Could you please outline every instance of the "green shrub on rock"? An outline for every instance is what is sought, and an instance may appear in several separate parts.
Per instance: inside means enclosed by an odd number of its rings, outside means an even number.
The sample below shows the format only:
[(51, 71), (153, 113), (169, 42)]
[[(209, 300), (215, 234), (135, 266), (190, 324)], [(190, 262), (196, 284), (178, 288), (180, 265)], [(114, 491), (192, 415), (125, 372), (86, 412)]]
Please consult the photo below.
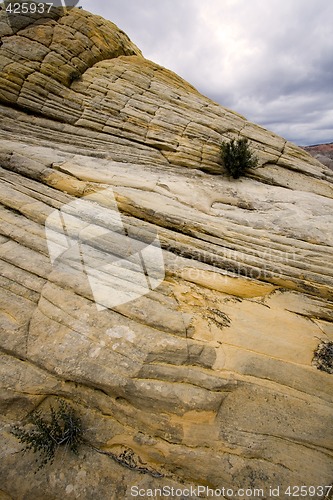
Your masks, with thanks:
[(326, 340), (321, 340), (321, 341), (317, 348), (314, 352), (314, 357), (311, 363), (318, 369), (326, 372), (333, 375), (333, 342)]
[(30, 416), (29, 420), (32, 425), (28, 430), (16, 425), (11, 430), (12, 434), (17, 437), (19, 441), (25, 445), (22, 451), (26, 451), (31, 450), (38, 455), (40, 460), (38, 470), (45, 466), (48, 462), (52, 463), (57, 450), (61, 445), (70, 449), (74, 454), (78, 454), (78, 447), (83, 441), (81, 420), (75, 413), (74, 409), (64, 401), (60, 399), (58, 409), (50, 408), (50, 415), (43, 417), (40, 410), (35, 410)]
[(221, 146), (221, 156), (223, 164), (229, 174), (235, 179), (239, 178), (241, 176), (245, 173), (247, 169), (256, 167), (258, 162), (257, 158), (251, 151), (248, 142), (248, 138), (236, 139), (238, 140), (232, 139), (231, 141), (227, 142), (224, 141)]

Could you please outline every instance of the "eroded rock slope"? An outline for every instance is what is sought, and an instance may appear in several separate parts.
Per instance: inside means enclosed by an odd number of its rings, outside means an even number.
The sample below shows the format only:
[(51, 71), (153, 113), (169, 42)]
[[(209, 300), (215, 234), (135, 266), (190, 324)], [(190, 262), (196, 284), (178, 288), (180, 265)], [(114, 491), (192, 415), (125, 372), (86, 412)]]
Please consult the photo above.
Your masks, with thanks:
[[(296, 146), (209, 100), (175, 74), (144, 58), (138, 48), (112, 23), (79, 9), (13, 31), (2, 13), (0, 58), (1, 138), (0, 146), (1, 204), (1, 311), (0, 315), (1, 431), (0, 489), (13, 499), (104, 498), (131, 498), (131, 487), (206, 485), (212, 488), (265, 488), (269, 485), (285, 488), (290, 484), (329, 485), (333, 480), (332, 375), (313, 366), (313, 355), (319, 343), (333, 341), (332, 310), (332, 248), (333, 172)], [(45, 225), (50, 214), (73, 214), (78, 236), (85, 214), (75, 200), (87, 201), (89, 207), (102, 208), (101, 218), (92, 221), (96, 239), (92, 251), (112, 255), (123, 236), (147, 245), (157, 239), (162, 250), (163, 278), (149, 293), (113, 306), (108, 299), (97, 308), (93, 286), (81, 257), (69, 255), (72, 265), (55, 265), (50, 256), (55, 247), (70, 244), (69, 240), (46, 241)], [(46, 412), (59, 396), (72, 404), (83, 421), (86, 441), (78, 457), (60, 451), (54, 463), (34, 475), (32, 454), (21, 455), (19, 442), (9, 430), (37, 407)], [(242, 179), (232, 180), (222, 170), (219, 152), (222, 140), (246, 136), (259, 160), (259, 166)], [(116, 240), (97, 240), (109, 227), (109, 212), (115, 213)], [(118, 456), (132, 456), (127, 465), (95, 449)], [(126, 271), (136, 273), (131, 263)]]

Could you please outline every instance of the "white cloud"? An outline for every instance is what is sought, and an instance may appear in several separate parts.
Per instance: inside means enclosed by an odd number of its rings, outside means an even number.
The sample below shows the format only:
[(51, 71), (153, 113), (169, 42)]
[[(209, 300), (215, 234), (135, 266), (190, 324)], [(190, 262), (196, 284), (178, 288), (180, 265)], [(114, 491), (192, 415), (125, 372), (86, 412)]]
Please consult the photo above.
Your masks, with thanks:
[(107, 3), (103, 0), (81, 0), (81, 5), (88, 10), (111, 20), (127, 33), (143, 52), (144, 56), (174, 71), (187, 80), (203, 93), (223, 105), (243, 114), (249, 119), (270, 128), (288, 139), (301, 144), (333, 141), (333, 124), (331, 120), (333, 97), (333, 39), (332, 35), (333, 17), (333, 4), (326, 0), (271, 0), (267, 3), (260, 0), (181, 0), (174, 1), (168, 0), (113, 0)]

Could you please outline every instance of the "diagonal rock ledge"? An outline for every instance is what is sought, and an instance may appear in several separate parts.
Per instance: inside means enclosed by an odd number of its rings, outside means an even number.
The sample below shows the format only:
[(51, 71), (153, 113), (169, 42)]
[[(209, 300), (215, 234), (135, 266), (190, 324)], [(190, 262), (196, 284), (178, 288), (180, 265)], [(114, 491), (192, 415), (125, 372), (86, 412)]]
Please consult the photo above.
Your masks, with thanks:
[[(203, 485), (215, 488), (266, 488), (268, 483), (285, 488), (291, 484), (332, 484), (332, 377), (312, 365), (313, 353), (321, 339), (333, 341), (332, 312), (332, 171), (292, 144), (209, 100), (173, 73), (144, 58), (138, 48), (114, 24), (77, 8), (66, 15), (13, 32), (1, 12), (0, 85), (1, 112), (0, 171), (1, 229), (0, 240), (1, 298), (0, 330), (1, 376), (1, 489), (12, 498), (41, 498), (46, 491), (55, 499), (67, 494), (73, 498), (130, 498), (131, 486), (149, 487)], [(106, 203), (104, 191), (112, 188), (123, 225), (136, 241), (150, 242), (157, 233), (163, 253), (165, 276), (160, 285), (146, 295), (111, 308), (97, 310), (90, 284), (77, 261), (69, 274), (66, 267), (51, 265), (45, 232), (47, 217), (75, 200), (88, 198), (100, 206)], [(86, 446), (78, 458), (65, 454), (58, 456), (50, 469), (31, 475), (31, 455), (18, 453), (20, 445), (10, 433), (10, 427), (38, 407), (46, 411), (57, 395), (72, 402), (82, 418), (88, 441), (104, 451), (118, 454), (129, 448), (152, 469), (163, 473), (163, 478), (141, 475)], [(222, 139), (248, 137), (260, 163), (247, 177), (234, 182), (221, 172), (219, 150)], [(94, 251), (107, 251), (108, 240), (99, 239), (94, 245)]]

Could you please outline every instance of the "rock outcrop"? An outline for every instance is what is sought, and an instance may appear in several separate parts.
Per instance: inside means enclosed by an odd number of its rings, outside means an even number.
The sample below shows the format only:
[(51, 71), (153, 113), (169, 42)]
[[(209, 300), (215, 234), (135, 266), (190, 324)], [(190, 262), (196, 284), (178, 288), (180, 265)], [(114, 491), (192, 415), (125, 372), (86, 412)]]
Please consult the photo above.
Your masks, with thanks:
[[(1, 233), (0, 393), (1, 423), (0, 498), (25, 499), (131, 499), (136, 487), (146, 490), (165, 486), (183, 489), (200, 485), (212, 488), (262, 488), (269, 499), (269, 486), (280, 487), (281, 497), (288, 485), (330, 485), (333, 480), (333, 445), (332, 422), (333, 376), (312, 363), (318, 344), (333, 342), (332, 251), (333, 172), (296, 146), (206, 98), (172, 72), (144, 58), (138, 48), (114, 24), (76, 8), (15, 30), (1, 13), (0, 83)], [(34, 474), (34, 453), (19, 453), (22, 446), (10, 432), (13, 424), (23, 422), (36, 407), (47, 413), (59, 396), (70, 403), (82, 420), (86, 442), (77, 457), (60, 449), (53, 464)], [(221, 141), (246, 136), (259, 160), (258, 166), (238, 181), (228, 178), (219, 162)], [(140, 282), (139, 261), (149, 282), (151, 265), (158, 268), (148, 292)], [(106, 257), (122, 259), (125, 265), (104, 266)], [(118, 266), (117, 289), (107, 289)], [(134, 258), (124, 242), (128, 238), (134, 245)], [(163, 269), (157, 255), (163, 256)]]

